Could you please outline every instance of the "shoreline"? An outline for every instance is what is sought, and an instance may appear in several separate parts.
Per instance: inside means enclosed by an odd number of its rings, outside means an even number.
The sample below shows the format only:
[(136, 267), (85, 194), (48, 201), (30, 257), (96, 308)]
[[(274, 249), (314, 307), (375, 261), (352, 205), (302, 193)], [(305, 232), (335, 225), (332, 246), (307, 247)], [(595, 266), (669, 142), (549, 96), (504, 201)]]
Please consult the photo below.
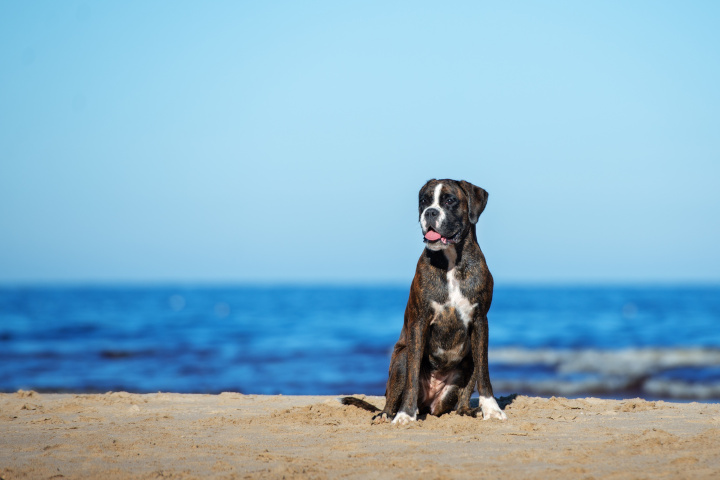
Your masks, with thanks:
[[(245, 395), (232, 392), (215, 395), (162, 393), (48, 394), (21, 391), (0, 396), (0, 479), (9, 480), (20, 478), (368, 478), (466, 478), (482, 476), (511, 478), (712, 478), (720, 471), (720, 403), (676, 403), (663, 401), (548, 398), (519, 396), (506, 406), (506, 422), (459, 416), (453, 413), (438, 418), (429, 416), (403, 427), (389, 424), (370, 425), (370, 412), (340, 404), (336, 396)], [(385, 398), (356, 395), (382, 408)]]

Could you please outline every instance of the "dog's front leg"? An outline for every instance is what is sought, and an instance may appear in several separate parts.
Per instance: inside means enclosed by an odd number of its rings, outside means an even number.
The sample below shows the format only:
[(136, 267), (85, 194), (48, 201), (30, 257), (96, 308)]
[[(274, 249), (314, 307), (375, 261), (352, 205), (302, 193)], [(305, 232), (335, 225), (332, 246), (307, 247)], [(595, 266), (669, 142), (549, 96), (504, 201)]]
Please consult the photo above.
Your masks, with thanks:
[(419, 380), (421, 364), (425, 345), (425, 339), (426, 321), (418, 313), (418, 308), (409, 308), (407, 322), (408, 332), (406, 353), (407, 359), (406, 382), (401, 407), (394, 419), (391, 423), (404, 425), (416, 420), (418, 411)]
[(478, 375), (478, 383), (479, 401), (483, 414), (483, 419), (487, 420), (491, 418), (496, 418), (502, 420), (506, 420), (507, 416), (499, 407), (494, 397), (489, 375), (488, 356), (488, 343), (489, 333), (488, 320), (486, 315), (482, 315), (475, 323), (478, 333), (477, 343), (473, 345), (475, 368)]

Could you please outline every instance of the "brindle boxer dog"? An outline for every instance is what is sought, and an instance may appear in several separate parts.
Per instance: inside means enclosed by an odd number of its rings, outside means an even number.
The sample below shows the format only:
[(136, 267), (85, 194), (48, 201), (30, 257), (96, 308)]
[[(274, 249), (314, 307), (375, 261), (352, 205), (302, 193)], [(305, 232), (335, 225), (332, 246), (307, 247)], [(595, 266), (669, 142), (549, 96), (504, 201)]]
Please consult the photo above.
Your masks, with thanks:
[[(493, 280), (477, 240), (476, 224), (487, 203), (487, 191), (464, 181), (434, 179), (427, 182), (419, 192), (419, 217), (426, 246), (418, 262), (410, 293), (400, 337), (393, 349), (385, 395), (386, 401), (384, 409), (373, 417), (373, 423), (385, 422), (392, 418), (392, 423), (405, 424), (416, 420), (418, 412), (438, 416), (457, 408), (458, 414), (476, 416), (478, 410), (470, 408), (470, 398), (477, 386), (484, 420), (495, 418), (503, 420), (507, 418), (494, 398), (488, 370), (488, 325), (487, 314), (492, 300)], [(346, 397), (341, 402), (371, 409), (377, 408), (357, 399)]]

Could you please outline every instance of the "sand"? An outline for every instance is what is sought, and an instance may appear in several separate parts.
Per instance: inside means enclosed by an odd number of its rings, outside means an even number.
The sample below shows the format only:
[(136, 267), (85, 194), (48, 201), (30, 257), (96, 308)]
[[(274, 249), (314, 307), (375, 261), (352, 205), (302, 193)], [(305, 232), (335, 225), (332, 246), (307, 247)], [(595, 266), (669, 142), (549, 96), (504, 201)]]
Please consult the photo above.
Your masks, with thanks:
[[(173, 479), (196, 478), (500, 478), (720, 478), (720, 404), (650, 402), (638, 399), (621, 401), (614, 400), (517, 397), (504, 408), (509, 418), (505, 422), (457, 416), (454, 412), (439, 418), (429, 416), (403, 427), (388, 424), (370, 425), (371, 413), (339, 403), (334, 396), (267, 396), (227, 393), (212, 395), (111, 393), (95, 395), (19, 393), (0, 394), (0, 478), (110, 478)], [(378, 406), (383, 406), (384, 398), (359, 396)]]

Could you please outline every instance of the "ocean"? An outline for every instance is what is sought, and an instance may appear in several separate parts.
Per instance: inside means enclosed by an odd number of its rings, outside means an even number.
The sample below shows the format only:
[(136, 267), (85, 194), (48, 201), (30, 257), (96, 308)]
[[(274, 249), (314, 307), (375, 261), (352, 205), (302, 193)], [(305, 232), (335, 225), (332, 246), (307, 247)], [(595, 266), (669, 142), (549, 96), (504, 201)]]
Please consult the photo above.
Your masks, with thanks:
[[(409, 287), (379, 286), (236, 286), (0, 287), (0, 392), (28, 389), (44, 392), (103, 392), (107, 391), (209, 393), (229, 391), (249, 394), (326, 395), (362, 393), (383, 396), (391, 351), (401, 329)], [(496, 396), (514, 393), (551, 396), (720, 401), (720, 287), (533, 287), (497, 286), (490, 312), (490, 373)]]

